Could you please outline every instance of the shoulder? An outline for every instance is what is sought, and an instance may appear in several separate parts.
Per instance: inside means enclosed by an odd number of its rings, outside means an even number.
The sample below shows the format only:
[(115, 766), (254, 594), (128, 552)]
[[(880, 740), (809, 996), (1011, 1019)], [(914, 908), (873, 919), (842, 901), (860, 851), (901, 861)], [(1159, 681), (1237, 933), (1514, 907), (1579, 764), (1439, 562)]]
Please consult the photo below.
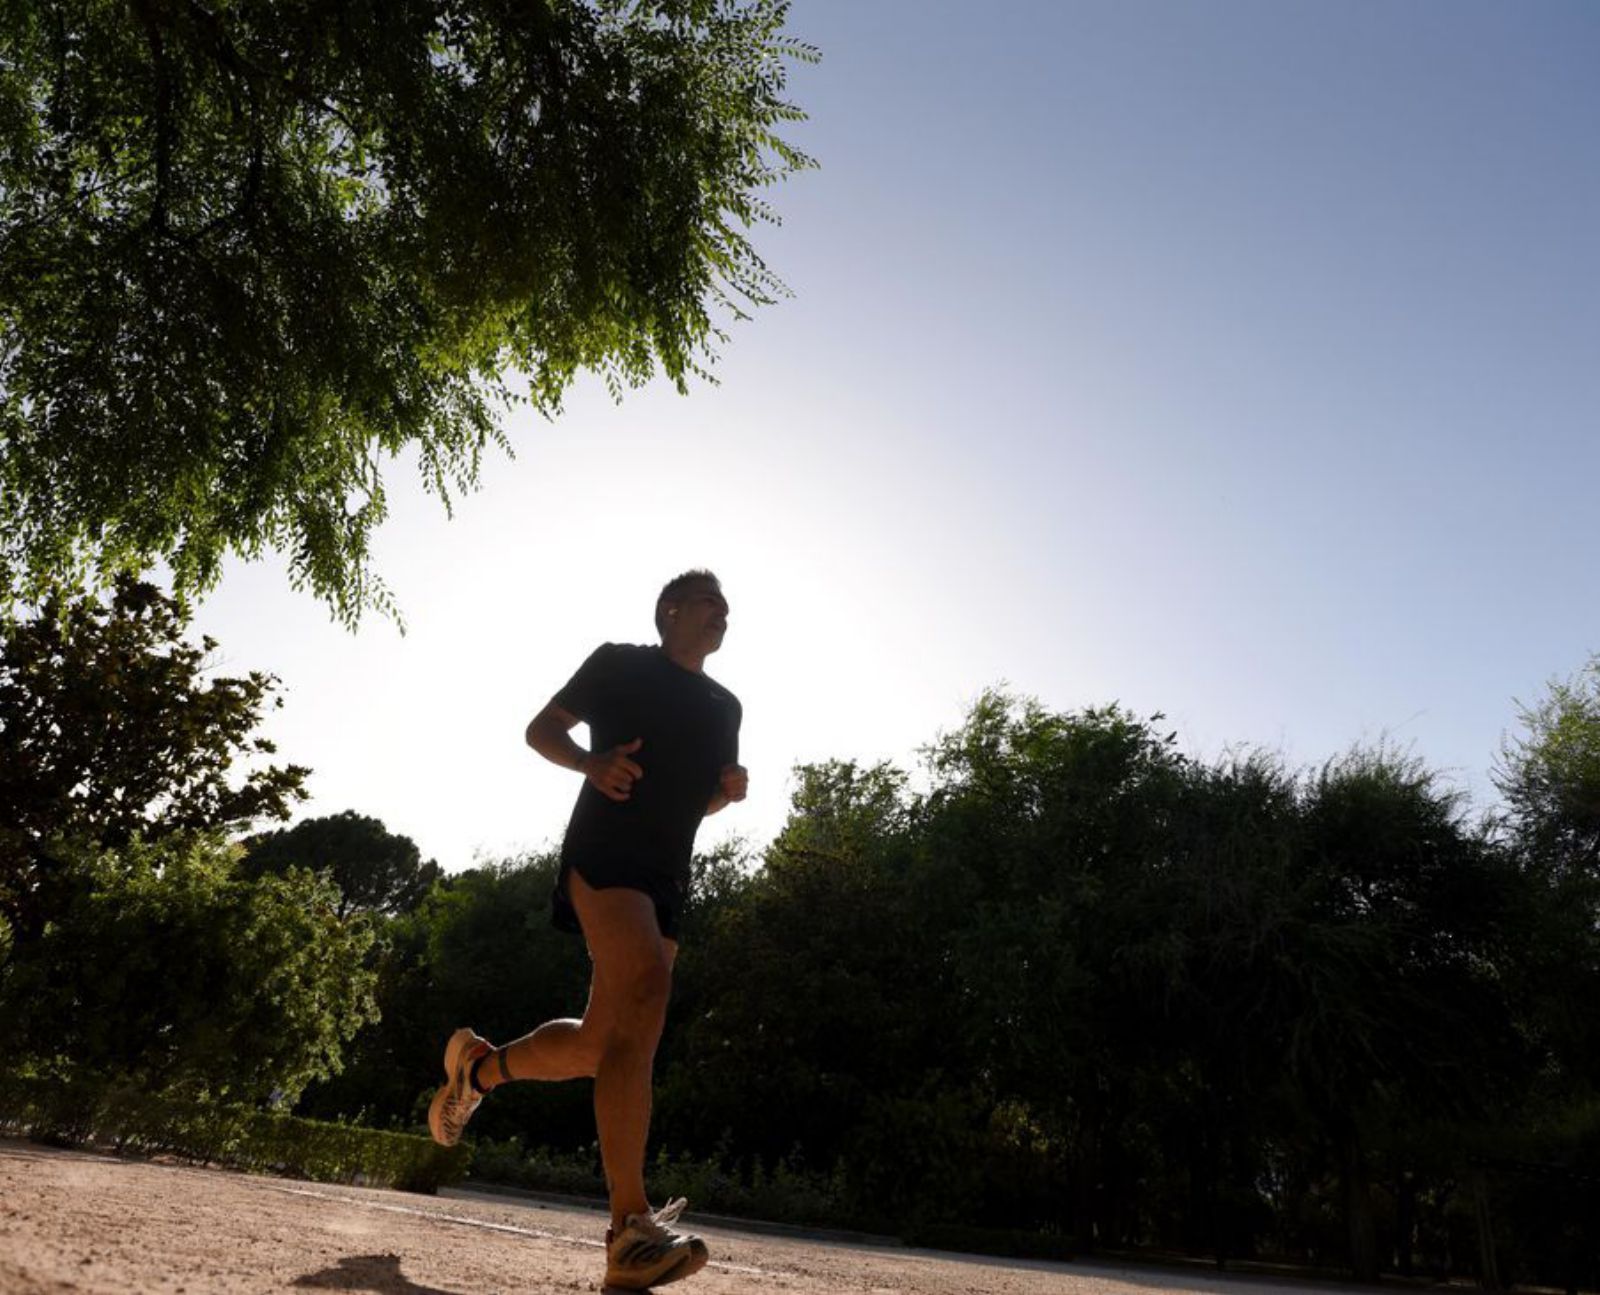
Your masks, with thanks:
[(640, 650), (630, 645), (605, 642), (595, 649), (587, 656), (558, 697), (567, 696), (570, 701), (579, 702), (579, 695), (596, 696), (598, 691), (610, 690), (637, 674), (641, 666), (638, 656)]
[(636, 667), (647, 662), (653, 654), (650, 648), (632, 644), (604, 642), (591, 653), (588, 661), (600, 666), (612, 668), (627, 668)]
[(640, 662), (652, 659), (659, 654), (656, 648), (646, 645), (606, 642), (597, 651), (605, 653), (618, 661)]
[(742, 704), (733, 692), (709, 676), (702, 675), (709, 694), (718, 704), (730, 708), (736, 715), (742, 715)]

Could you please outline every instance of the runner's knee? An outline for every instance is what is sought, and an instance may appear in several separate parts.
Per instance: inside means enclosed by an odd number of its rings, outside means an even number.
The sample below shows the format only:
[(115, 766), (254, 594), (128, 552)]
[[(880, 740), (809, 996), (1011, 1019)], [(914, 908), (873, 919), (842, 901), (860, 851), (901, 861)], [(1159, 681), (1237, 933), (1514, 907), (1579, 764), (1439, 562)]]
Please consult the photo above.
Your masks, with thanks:
[(643, 1008), (664, 1008), (670, 995), (671, 983), (671, 968), (664, 955), (650, 960), (635, 970), (628, 989), (628, 996), (633, 1003)]
[(665, 956), (644, 960), (628, 970), (620, 989), (620, 1014), (627, 1026), (634, 1027), (642, 1023), (658, 1022), (664, 1016), (671, 989), (671, 968)]

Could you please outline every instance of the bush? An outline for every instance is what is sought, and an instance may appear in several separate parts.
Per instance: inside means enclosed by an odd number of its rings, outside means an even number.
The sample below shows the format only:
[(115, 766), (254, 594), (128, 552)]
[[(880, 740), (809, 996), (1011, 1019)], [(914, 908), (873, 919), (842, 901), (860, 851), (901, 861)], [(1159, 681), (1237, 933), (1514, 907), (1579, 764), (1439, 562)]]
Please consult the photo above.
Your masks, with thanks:
[(597, 1147), (584, 1152), (564, 1152), (542, 1148), (524, 1150), (518, 1138), (501, 1141), (484, 1140), (476, 1143), (471, 1160), (472, 1178), (477, 1181), (534, 1190), (603, 1198), (607, 1194)]
[[(213, 833), (130, 841), (116, 851), (62, 843), (53, 909), (37, 937), (18, 941), (0, 971), (0, 1036), (7, 1039), (6, 1067), (16, 1073), (121, 1077), (147, 1093), (191, 1085), (199, 1098), (251, 1106), (283, 1094), (292, 1100), (311, 1082), (339, 1070), (346, 1042), (377, 1015), (368, 955), (376, 935), (366, 919), (341, 920), (335, 912), (340, 898), (332, 883), (302, 870), (252, 881), (239, 876), (236, 848)], [(191, 1064), (195, 1053), (210, 1059), (202, 1069)]]
[(465, 1147), (442, 1148), (423, 1137), (311, 1120), (259, 1109), (182, 1101), (122, 1084), (61, 1083), (16, 1076), (0, 1078), (0, 1129), (56, 1144), (107, 1144), (120, 1152), (172, 1156), (189, 1161), (278, 1174), (322, 1182), (363, 1183), (428, 1194), (463, 1177), (472, 1152)]
[(846, 1226), (853, 1223), (844, 1203), (843, 1175), (828, 1176), (805, 1169), (790, 1161), (779, 1161), (770, 1171), (759, 1161), (734, 1164), (730, 1170), (717, 1161), (698, 1160), (686, 1154), (673, 1159), (664, 1151), (658, 1155), (651, 1177), (664, 1195), (688, 1197), (698, 1209), (741, 1217), (809, 1226)]
[[(808, 1226), (848, 1225), (851, 1221), (844, 1206), (841, 1179), (807, 1171), (786, 1161), (767, 1171), (759, 1162), (726, 1168), (720, 1162), (661, 1152), (648, 1170), (653, 1189), (664, 1197), (686, 1196), (699, 1211)], [(471, 1161), (473, 1181), (584, 1196), (605, 1197), (605, 1186), (597, 1146), (580, 1152), (563, 1152), (544, 1148), (524, 1149), (518, 1139), (478, 1142)]]

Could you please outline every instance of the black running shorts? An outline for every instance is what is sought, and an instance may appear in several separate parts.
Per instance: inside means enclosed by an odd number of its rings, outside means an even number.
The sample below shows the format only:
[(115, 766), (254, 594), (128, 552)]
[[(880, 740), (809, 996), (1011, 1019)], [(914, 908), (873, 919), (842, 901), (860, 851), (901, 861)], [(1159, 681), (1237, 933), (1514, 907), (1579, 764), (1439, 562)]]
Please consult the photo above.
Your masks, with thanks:
[(603, 855), (576, 860), (564, 861), (552, 897), (552, 922), (558, 930), (582, 934), (581, 924), (568, 892), (568, 877), (575, 868), (588, 885), (595, 890), (619, 888), (640, 891), (652, 900), (661, 936), (676, 941), (679, 937), (680, 920), (687, 896), (687, 876), (643, 864), (636, 860), (616, 855)]

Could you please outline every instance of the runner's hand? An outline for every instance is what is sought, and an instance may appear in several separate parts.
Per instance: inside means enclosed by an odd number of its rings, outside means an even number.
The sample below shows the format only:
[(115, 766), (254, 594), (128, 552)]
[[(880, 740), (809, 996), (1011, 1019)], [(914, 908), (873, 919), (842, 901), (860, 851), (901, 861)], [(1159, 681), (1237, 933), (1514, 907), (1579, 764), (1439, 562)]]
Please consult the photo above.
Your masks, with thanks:
[(643, 775), (643, 770), (630, 756), (642, 747), (642, 738), (637, 738), (629, 743), (618, 745), (603, 753), (592, 753), (583, 760), (580, 768), (587, 780), (601, 793), (614, 801), (626, 801), (630, 797), (632, 784)]
[(748, 772), (744, 766), (737, 764), (729, 764), (722, 769), (720, 777), (720, 792), (730, 802), (739, 802), (746, 798), (748, 786)]

